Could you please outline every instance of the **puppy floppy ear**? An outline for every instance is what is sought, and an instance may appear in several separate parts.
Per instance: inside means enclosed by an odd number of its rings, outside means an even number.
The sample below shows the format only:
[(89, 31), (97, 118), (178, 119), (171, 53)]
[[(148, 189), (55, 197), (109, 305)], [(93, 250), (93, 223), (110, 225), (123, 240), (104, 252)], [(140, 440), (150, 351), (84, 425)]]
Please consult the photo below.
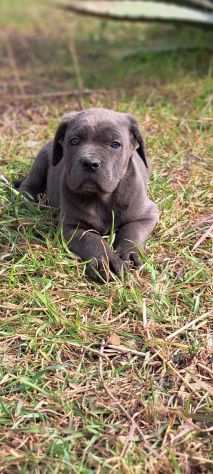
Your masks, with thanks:
[(59, 163), (63, 156), (63, 144), (67, 127), (68, 123), (69, 122), (65, 120), (63, 121), (62, 121), (60, 125), (59, 125), (55, 135), (53, 146), (52, 163), (53, 166), (55, 166)]
[(56, 166), (60, 161), (63, 157), (63, 144), (67, 127), (68, 125), (72, 120), (79, 113), (77, 112), (69, 112), (71, 113), (67, 113), (62, 117), (62, 121), (58, 127), (57, 131), (56, 132), (53, 145), (53, 149), (52, 162), (53, 166)]
[(130, 115), (128, 115), (130, 127), (130, 132), (134, 141), (134, 145), (136, 145), (136, 148), (137, 152), (143, 161), (147, 169), (148, 167), (149, 169), (148, 162), (146, 156), (144, 143), (142, 135), (139, 129), (139, 127), (137, 121)]

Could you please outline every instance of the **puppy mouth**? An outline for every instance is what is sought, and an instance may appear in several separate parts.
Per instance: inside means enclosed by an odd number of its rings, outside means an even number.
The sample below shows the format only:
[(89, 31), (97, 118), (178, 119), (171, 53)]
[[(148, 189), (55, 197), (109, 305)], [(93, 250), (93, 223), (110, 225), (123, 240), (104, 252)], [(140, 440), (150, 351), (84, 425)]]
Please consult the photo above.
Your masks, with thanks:
[(81, 192), (88, 193), (93, 193), (99, 191), (100, 191), (100, 187), (98, 186), (96, 182), (89, 180), (85, 180), (81, 185), (79, 188), (80, 193)]
[(70, 189), (74, 192), (78, 194), (105, 194), (110, 192), (111, 184), (110, 180), (103, 176), (81, 176), (72, 174), (70, 177), (71, 179), (68, 180)]

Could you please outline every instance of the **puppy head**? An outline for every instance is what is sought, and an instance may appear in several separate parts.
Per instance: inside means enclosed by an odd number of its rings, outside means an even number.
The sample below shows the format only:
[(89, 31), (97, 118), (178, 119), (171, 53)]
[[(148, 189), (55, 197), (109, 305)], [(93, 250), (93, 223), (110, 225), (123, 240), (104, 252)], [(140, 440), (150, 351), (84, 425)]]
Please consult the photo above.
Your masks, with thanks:
[(142, 159), (146, 167), (148, 167), (144, 149), (144, 143), (136, 121), (131, 115), (125, 113), (121, 113), (106, 109), (96, 109), (94, 108), (65, 115), (55, 135), (53, 150), (53, 162), (54, 167), (64, 157), (65, 177), (68, 187), (74, 192), (83, 194), (112, 193), (116, 188), (126, 172), (129, 162), (135, 149), (138, 153), (138, 159)]

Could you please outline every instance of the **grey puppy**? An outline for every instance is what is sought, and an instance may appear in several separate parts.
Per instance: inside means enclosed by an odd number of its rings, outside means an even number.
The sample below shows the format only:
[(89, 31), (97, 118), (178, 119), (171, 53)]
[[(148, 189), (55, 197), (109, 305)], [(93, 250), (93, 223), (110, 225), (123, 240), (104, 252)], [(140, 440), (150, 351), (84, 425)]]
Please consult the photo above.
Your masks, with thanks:
[[(149, 170), (142, 137), (136, 121), (131, 115), (100, 108), (93, 108), (77, 112), (73, 112), (65, 115), (56, 132), (54, 140), (45, 145), (39, 153), (28, 175), (21, 183), (19, 187), (21, 192), (26, 192), (36, 198), (39, 193), (47, 192), (49, 204), (60, 209), (60, 222), (63, 228), (63, 234), (68, 243), (70, 249), (84, 260), (89, 260), (87, 267), (88, 275), (96, 279), (98, 272), (106, 281), (109, 269), (116, 274), (120, 273), (124, 264), (136, 267), (140, 265), (140, 253), (138, 249), (143, 245), (158, 220), (158, 211), (156, 206), (147, 196), (147, 181)], [(113, 251), (102, 237), (110, 231), (113, 223), (115, 228), (116, 235)]]

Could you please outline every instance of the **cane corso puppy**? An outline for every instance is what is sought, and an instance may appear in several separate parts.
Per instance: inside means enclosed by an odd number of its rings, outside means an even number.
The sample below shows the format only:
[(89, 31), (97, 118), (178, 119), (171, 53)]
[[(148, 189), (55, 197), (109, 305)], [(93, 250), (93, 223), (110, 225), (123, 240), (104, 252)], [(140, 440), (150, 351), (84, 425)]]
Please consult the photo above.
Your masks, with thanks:
[[(68, 113), (64, 116), (57, 130), (53, 141), (46, 144), (39, 153), (28, 175), (20, 184), (19, 191), (32, 195), (35, 200), (40, 193), (46, 192), (50, 206), (60, 208), (60, 220), (63, 230), (63, 234), (68, 243), (70, 249), (82, 259), (88, 261), (87, 270), (89, 276), (96, 278), (98, 273), (105, 281), (110, 272), (117, 274), (121, 272), (123, 265), (136, 267), (140, 265), (140, 248), (148, 237), (158, 220), (158, 211), (156, 206), (149, 198), (147, 194), (147, 182), (149, 170), (143, 139), (136, 121), (131, 115), (100, 108), (94, 108), (77, 112)], [(113, 224), (115, 232), (114, 250), (110, 247), (102, 236), (110, 232)]]

